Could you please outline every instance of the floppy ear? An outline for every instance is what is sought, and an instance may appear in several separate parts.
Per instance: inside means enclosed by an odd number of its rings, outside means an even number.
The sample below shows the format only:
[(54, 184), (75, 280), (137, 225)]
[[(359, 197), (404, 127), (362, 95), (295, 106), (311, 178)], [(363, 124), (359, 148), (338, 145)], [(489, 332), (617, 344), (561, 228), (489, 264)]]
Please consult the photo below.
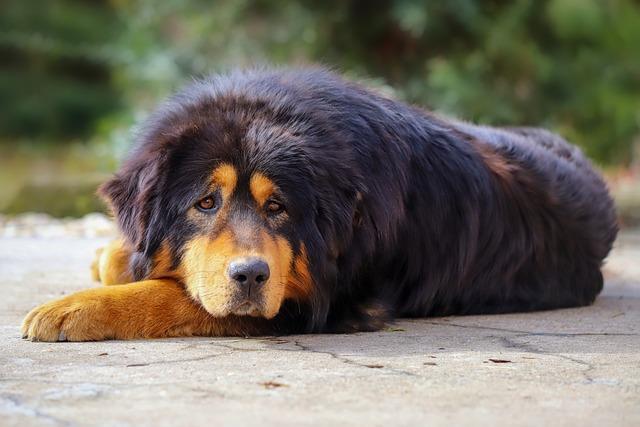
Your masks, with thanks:
[(111, 179), (98, 188), (98, 193), (109, 205), (114, 215), (122, 233), (134, 250), (150, 256), (156, 244), (152, 231), (154, 223), (159, 221), (158, 214), (159, 198), (161, 182), (163, 178), (162, 167), (165, 161), (165, 157), (160, 155), (146, 157), (143, 161), (127, 164)]

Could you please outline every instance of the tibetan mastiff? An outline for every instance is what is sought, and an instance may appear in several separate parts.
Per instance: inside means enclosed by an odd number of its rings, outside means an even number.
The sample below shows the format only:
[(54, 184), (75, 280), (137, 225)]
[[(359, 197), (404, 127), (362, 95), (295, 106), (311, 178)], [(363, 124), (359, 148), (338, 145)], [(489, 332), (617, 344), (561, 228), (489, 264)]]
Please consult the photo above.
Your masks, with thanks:
[(537, 128), (493, 128), (447, 119), (389, 98), (320, 68), (240, 70), (195, 82), (164, 103), (141, 127), (136, 145), (119, 172), (99, 189), (115, 215), (122, 236), (98, 253), (93, 273), (105, 286), (82, 291), (38, 307), (25, 317), (23, 337), (44, 342), (188, 336), (265, 335), (316, 332), (374, 331), (395, 318), (527, 311), (582, 306), (592, 303), (604, 285), (600, 268), (617, 234), (616, 212), (605, 183), (582, 153), (555, 134)]

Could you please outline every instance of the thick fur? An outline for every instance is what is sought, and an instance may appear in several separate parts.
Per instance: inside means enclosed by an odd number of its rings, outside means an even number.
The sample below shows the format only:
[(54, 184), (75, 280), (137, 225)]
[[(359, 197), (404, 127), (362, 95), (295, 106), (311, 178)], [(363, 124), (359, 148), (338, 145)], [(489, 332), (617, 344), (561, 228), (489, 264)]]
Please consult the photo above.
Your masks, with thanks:
[[(382, 96), (320, 68), (236, 72), (193, 83), (158, 109), (146, 122), (137, 145), (119, 173), (101, 189), (112, 206), (124, 238), (118, 247), (108, 248), (95, 270), (108, 281), (148, 280), (116, 291), (87, 290), (92, 305), (101, 293), (119, 292), (119, 309), (98, 322), (88, 313), (89, 333), (65, 332), (61, 317), (40, 308), (25, 321), (24, 335), (36, 339), (57, 339), (57, 333), (68, 339), (91, 339), (197, 335), (263, 334), (373, 330), (395, 317), (526, 311), (590, 305), (603, 287), (601, 266), (617, 234), (616, 215), (606, 185), (580, 150), (548, 131), (531, 128), (488, 128), (447, 119)], [(212, 171), (222, 163), (233, 166), (239, 188), (258, 172), (280, 188), (286, 200), (287, 218), (274, 225), (263, 225), (269, 235), (285, 239), (291, 254), (291, 269), (286, 286), (299, 286), (298, 292), (286, 293), (276, 316), (269, 319), (230, 316), (223, 319), (212, 316), (183, 290), (188, 280), (182, 267), (189, 242), (200, 236), (215, 236), (225, 224), (206, 230), (188, 215)], [(82, 293), (70, 301), (57, 303), (58, 313), (81, 305)], [(157, 297), (156, 291), (143, 292), (153, 286), (167, 291), (172, 297)], [(252, 215), (238, 204), (228, 215)], [(54, 321), (53, 333), (46, 325)]]

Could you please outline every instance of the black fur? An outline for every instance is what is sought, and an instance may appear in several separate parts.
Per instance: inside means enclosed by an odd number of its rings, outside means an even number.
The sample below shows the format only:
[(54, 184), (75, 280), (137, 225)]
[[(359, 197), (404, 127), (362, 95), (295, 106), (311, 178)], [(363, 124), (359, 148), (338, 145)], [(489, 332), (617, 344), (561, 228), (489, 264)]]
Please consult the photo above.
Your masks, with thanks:
[(183, 214), (197, 199), (201, 186), (217, 163), (226, 160), (247, 174), (257, 170), (272, 178), (285, 191), (291, 221), (272, 232), (286, 235), (297, 253), (305, 245), (314, 282), (314, 293), (308, 302), (286, 303), (271, 324), (274, 332), (370, 330), (395, 317), (527, 311), (591, 304), (602, 288), (601, 263), (610, 250), (617, 231), (615, 210), (605, 184), (579, 150), (551, 132), (529, 128), (490, 128), (449, 120), (384, 97), (320, 68), (236, 72), (193, 83), (151, 115), (140, 135), (138, 145), (116, 178), (103, 187), (103, 194), (110, 199), (124, 235), (138, 251), (131, 264), (138, 279), (146, 276), (151, 258), (164, 238), (170, 240), (175, 264), (179, 263), (182, 244), (196, 231)]

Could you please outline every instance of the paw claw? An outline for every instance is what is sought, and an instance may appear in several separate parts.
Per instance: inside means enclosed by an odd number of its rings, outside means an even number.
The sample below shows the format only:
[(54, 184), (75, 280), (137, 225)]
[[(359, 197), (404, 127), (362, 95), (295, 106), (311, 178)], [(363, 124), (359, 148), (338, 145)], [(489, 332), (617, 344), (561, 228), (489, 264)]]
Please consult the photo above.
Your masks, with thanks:
[(96, 325), (93, 316), (97, 306), (90, 301), (79, 301), (69, 296), (37, 307), (28, 314), (23, 322), (21, 330), (23, 338), (35, 341), (55, 342), (60, 341), (77, 341), (92, 340), (100, 337), (93, 336), (98, 328), (91, 328)]

